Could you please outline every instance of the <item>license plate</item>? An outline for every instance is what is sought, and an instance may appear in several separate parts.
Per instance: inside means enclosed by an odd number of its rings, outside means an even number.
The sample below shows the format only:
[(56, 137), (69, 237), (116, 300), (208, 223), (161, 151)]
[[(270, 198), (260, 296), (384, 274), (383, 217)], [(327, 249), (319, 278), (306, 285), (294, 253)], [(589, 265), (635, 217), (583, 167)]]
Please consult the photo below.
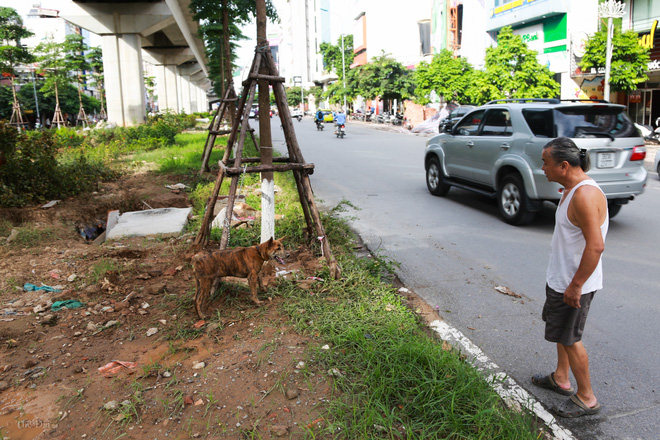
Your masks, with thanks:
[(609, 152), (607, 153), (598, 153), (597, 158), (597, 167), (600, 168), (614, 168), (615, 153)]

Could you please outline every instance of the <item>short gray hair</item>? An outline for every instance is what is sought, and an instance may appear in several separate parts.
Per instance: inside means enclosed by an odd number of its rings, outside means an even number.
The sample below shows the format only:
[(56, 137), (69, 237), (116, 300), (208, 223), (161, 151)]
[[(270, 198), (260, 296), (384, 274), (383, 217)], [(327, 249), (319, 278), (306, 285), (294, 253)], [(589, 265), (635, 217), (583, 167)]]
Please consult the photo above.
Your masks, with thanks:
[(542, 149), (550, 149), (550, 155), (556, 164), (561, 164), (564, 160), (574, 167), (579, 167), (586, 172), (590, 169), (590, 159), (587, 150), (578, 148), (576, 144), (568, 137), (559, 137), (547, 143)]

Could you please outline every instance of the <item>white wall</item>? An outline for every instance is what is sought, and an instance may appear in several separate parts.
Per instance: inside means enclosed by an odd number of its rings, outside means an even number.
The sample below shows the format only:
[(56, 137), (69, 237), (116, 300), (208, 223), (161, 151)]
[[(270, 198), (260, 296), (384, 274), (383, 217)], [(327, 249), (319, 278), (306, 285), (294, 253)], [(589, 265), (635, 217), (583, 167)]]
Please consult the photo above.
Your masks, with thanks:
[(404, 2), (396, 0), (362, 0), (353, 4), (353, 18), (360, 12), (366, 12), (366, 26), (367, 54), (369, 59), (381, 55), (383, 50), (405, 66), (416, 64), (424, 59), (421, 52), (418, 21), (431, 19), (432, 5), (432, 0), (414, 0), (414, 2)]
[(486, 48), (492, 46), (494, 42), (489, 33), (485, 31), (488, 17), (483, 1), (479, 0), (463, 0), (462, 41), (461, 47), (459, 51), (460, 55), (465, 58), (477, 69), (483, 68)]

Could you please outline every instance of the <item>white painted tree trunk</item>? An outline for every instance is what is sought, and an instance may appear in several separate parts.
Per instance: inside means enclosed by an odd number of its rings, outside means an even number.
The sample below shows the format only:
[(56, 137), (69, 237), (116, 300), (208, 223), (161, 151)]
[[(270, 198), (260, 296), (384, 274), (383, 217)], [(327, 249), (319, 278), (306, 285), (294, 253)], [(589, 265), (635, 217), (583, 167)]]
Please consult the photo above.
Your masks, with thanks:
[(274, 232), (275, 216), (274, 189), (274, 180), (262, 179), (262, 184), (261, 189), (262, 193), (261, 200), (261, 243), (268, 241), (271, 237), (275, 238)]

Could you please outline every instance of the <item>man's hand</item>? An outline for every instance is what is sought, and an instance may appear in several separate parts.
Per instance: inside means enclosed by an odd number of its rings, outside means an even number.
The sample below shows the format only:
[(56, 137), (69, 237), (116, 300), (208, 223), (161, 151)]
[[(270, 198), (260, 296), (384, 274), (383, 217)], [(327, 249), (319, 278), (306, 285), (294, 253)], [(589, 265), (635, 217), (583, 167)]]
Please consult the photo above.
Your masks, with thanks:
[(581, 287), (575, 287), (573, 284), (569, 285), (564, 293), (564, 302), (570, 306), (574, 308), (581, 308), (580, 302), (581, 296)]

